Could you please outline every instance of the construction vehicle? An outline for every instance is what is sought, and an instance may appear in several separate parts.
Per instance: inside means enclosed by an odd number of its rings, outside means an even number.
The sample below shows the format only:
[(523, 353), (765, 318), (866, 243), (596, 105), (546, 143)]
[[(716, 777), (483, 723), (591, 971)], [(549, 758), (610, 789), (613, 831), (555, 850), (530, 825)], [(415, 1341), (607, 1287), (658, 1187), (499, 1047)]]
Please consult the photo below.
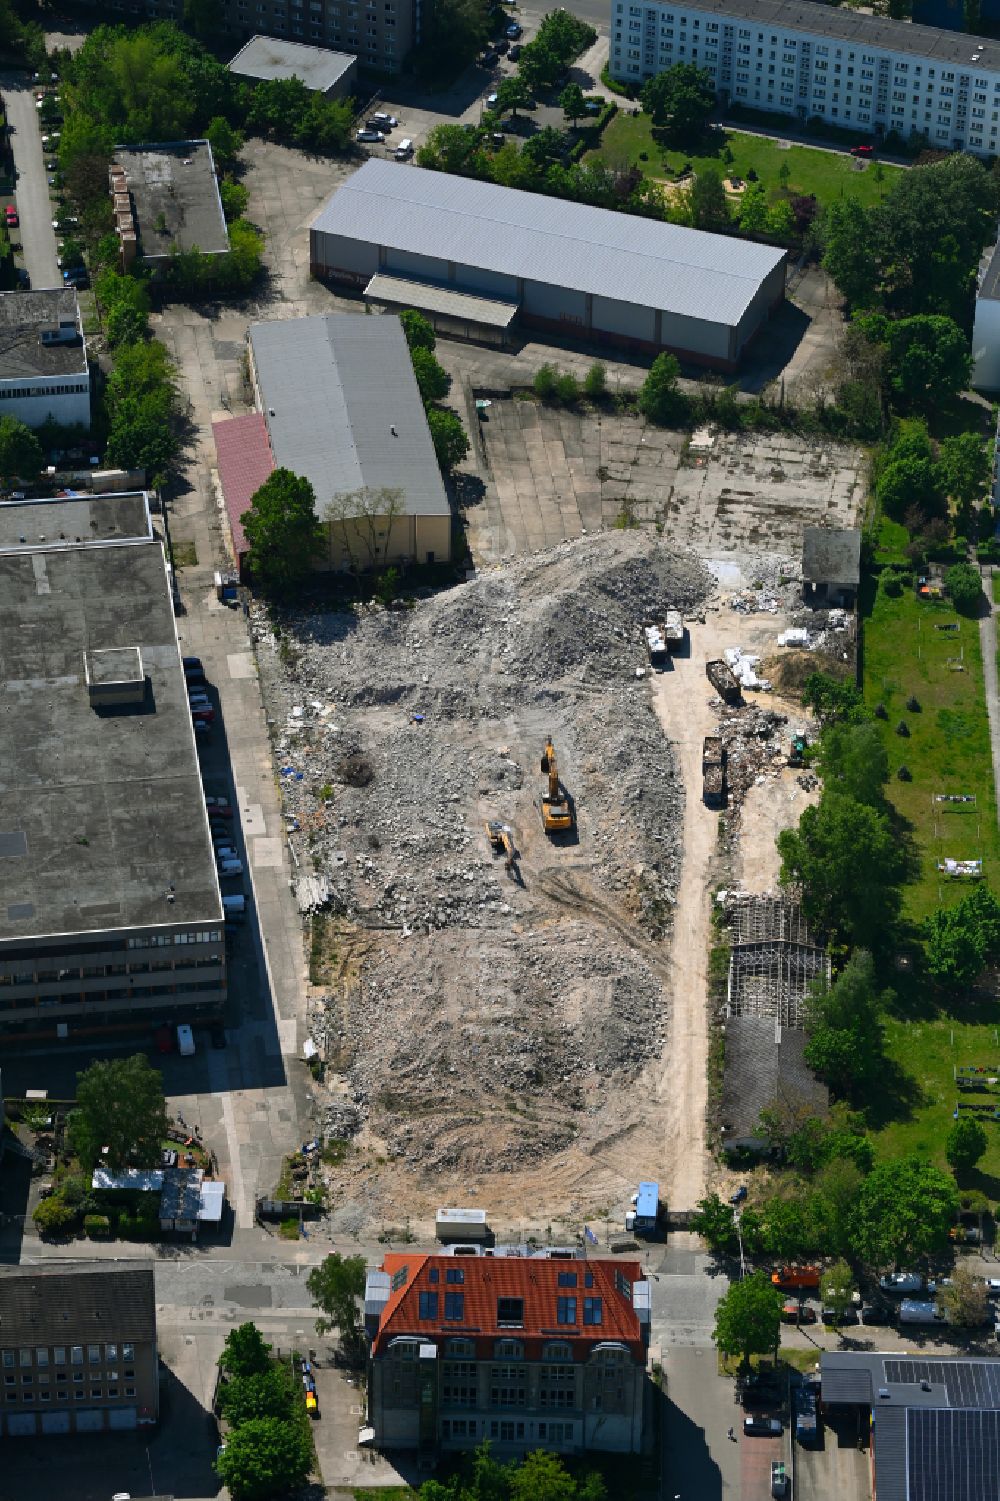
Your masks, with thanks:
[(703, 802), (710, 807), (721, 807), (725, 805), (726, 797), (726, 749), (719, 735), (709, 735), (704, 738), (702, 763), (703, 781)]
[(488, 820), (485, 825), (487, 837), (493, 851), (498, 854), (502, 851), (505, 856), (505, 870), (507, 875), (513, 879), (516, 875), (517, 851), (513, 841), (513, 832), (510, 826), (497, 820)]
[(803, 1266), (784, 1266), (772, 1272), (770, 1281), (774, 1287), (784, 1291), (813, 1290), (820, 1288), (820, 1268), (815, 1265), (805, 1265)]
[(796, 735), (791, 738), (787, 765), (792, 768), (801, 768), (805, 763), (805, 754), (808, 744), (807, 738), (803, 735)]
[(568, 795), (559, 778), (555, 750), (550, 736), (541, 758), (541, 772), (548, 777), (547, 792), (543, 793), (540, 802), (543, 826), (547, 834), (572, 832), (575, 824), (574, 814)]
[(728, 664), (724, 659), (715, 659), (706, 662), (706, 674), (715, 691), (724, 702), (737, 705), (741, 700), (741, 689), (739, 681)]

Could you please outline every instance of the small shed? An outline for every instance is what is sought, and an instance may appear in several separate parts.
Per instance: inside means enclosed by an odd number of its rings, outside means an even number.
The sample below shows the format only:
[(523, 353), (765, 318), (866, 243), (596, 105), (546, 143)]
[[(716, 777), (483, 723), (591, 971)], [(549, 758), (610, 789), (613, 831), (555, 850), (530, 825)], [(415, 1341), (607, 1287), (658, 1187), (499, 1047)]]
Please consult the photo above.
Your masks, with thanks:
[(857, 529), (814, 526), (804, 528), (802, 566), (804, 599), (809, 604), (850, 608), (855, 604), (860, 581), (861, 532)]

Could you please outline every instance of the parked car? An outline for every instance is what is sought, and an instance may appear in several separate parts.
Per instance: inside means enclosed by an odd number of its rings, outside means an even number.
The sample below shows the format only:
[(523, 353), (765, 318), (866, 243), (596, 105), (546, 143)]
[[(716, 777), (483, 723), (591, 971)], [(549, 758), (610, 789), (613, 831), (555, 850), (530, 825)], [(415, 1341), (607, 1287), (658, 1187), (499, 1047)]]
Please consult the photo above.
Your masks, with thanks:
[(603, 101), (598, 98), (586, 98), (584, 102), (584, 107), (585, 113), (596, 115), (600, 113), (603, 106)]
[(976, 1226), (957, 1225), (951, 1228), (949, 1232), (949, 1238), (954, 1242), (976, 1245), (982, 1242), (982, 1231)]
[(746, 1185), (740, 1185), (730, 1197), (730, 1202), (733, 1206), (737, 1206), (743, 1202), (747, 1196), (748, 1190)]
[(31, 286), (30, 275), (26, 268), (17, 268), (17, 282), (20, 289), (28, 290)]
[(205, 798), (205, 804), (211, 815), (231, 819), (233, 815), (233, 810), (228, 800), (224, 797), (208, 795)]
[(498, 93), (494, 90), (486, 97), (486, 104), (488, 108), (492, 109), (498, 104)]
[(511, 61), (515, 62), (520, 59), (522, 48), (520, 44), (512, 44), (509, 49), (508, 56)]
[(194, 731), (198, 734), (205, 736), (209, 734), (211, 730), (211, 723), (204, 720), (195, 719), (193, 723)]
[(16, 207), (12, 205), (8, 205), (5, 210), (5, 218), (8, 226), (15, 227), (19, 225), (19, 217)]
[(879, 1280), (879, 1286), (883, 1291), (901, 1296), (922, 1290), (924, 1286), (924, 1279), (921, 1274), (913, 1272), (894, 1272), (882, 1276)]
[(185, 669), (190, 668), (196, 668), (201, 669), (203, 666), (202, 660), (196, 656), (184, 656), (182, 659), (182, 664)]
[(882, 1303), (867, 1303), (862, 1305), (861, 1311), (863, 1322), (869, 1325), (884, 1325), (890, 1322), (890, 1312)]
[(857, 145), (851, 148), (851, 155), (857, 157), (872, 157), (874, 154), (874, 148), (870, 145)]
[(510, 42), (505, 37), (495, 42), (494, 47), (496, 52), (500, 55), (509, 54)]
[(811, 1305), (791, 1300), (782, 1305), (782, 1321), (801, 1324), (816, 1322), (817, 1317), (815, 1309)]
[(365, 128), (361, 128), (356, 135), (356, 141), (360, 143), (367, 143), (374, 144), (383, 143), (385, 139), (384, 135), (381, 131)]
[(374, 113), (367, 123), (369, 128), (380, 131), (388, 132), (398, 126), (399, 122), (397, 118), (389, 113), (380, 111)]
[(517, 22), (512, 22), (506, 29), (505, 34), (508, 39), (515, 41), (519, 39), (523, 33), (523, 29)]
[(482, 54), (481, 63), (485, 66), (493, 66), (498, 60), (498, 55), (493, 49), (489, 49)]
[(753, 1436), (780, 1436), (783, 1431), (783, 1424), (779, 1419), (765, 1416), (749, 1416), (744, 1419), (743, 1430), (746, 1435)]

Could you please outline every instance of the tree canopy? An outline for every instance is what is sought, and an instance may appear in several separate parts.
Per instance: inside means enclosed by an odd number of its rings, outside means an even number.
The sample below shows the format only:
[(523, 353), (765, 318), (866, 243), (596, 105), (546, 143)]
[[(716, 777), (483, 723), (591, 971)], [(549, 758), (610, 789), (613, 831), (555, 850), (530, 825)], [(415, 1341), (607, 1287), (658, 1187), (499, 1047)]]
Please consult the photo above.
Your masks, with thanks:
[(955, 1222), (959, 1206), (958, 1192), (953, 1177), (931, 1164), (913, 1155), (877, 1164), (861, 1184), (850, 1222), (851, 1239), (856, 1254), (872, 1267), (892, 1267), (910, 1259), (943, 1250), (947, 1246), (949, 1229)]
[(988, 1138), (982, 1123), (974, 1117), (966, 1115), (960, 1115), (951, 1128), (946, 1141), (945, 1153), (947, 1161), (957, 1175), (966, 1175), (975, 1167), (985, 1154), (988, 1144)]
[(459, 417), (448, 409), (432, 407), (427, 411), (427, 421), (438, 462), (443, 472), (448, 473), (468, 455), (470, 445), (468, 437)]
[(684, 400), (678, 385), (680, 366), (675, 356), (669, 353), (661, 353), (654, 360), (640, 390), (639, 397), (639, 408), (649, 420), (660, 425), (667, 425), (678, 418), (683, 409)]
[(419, 1501), (606, 1501), (607, 1492), (602, 1477), (596, 1472), (586, 1473), (578, 1478), (568, 1473), (559, 1455), (543, 1450), (536, 1450), (505, 1464), (491, 1457), (489, 1442), (484, 1442), (473, 1454), (465, 1456), (460, 1471), (445, 1481), (431, 1480), (424, 1482), (418, 1493)]
[(942, 985), (967, 987), (973, 984), (987, 963), (1000, 953), (1000, 903), (988, 887), (983, 883), (976, 886), (960, 901), (951, 907), (936, 909), (925, 922), (927, 971)]
[(271, 1369), (270, 1354), (271, 1346), (266, 1343), (255, 1325), (248, 1321), (232, 1330), (226, 1338), (220, 1363), (225, 1371), (233, 1378), (245, 1378), (266, 1373)]
[(311, 482), (285, 468), (276, 468), (251, 498), (250, 509), (240, 517), (250, 547), (248, 563), (254, 580), (266, 592), (285, 593), (305, 580), (312, 570), (313, 562), (320, 548), (322, 536), (315, 510), (315, 496)]
[(2, 416), (0, 420), (0, 475), (7, 481), (19, 477), (29, 481), (35, 479), (41, 470), (43, 459), (42, 448), (35, 433), (20, 420), (10, 416)]
[(871, 954), (863, 950), (856, 950), (829, 990), (815, 995), (807, 1002), (805, 1027), (810, 1037), (805, 1050), (806, 1063), (841, 1096), (862, 1095), (884, 1074), (885, 1062), (882, 1016), (893, 999), (891, 992), (878, 993), (874, 964)]
[(151, 1167), (159, 1164), (161, 1144), (168, 1126), (164, 1100), (162, 1077), (142, 1053), (130, 1057), (97, 1061), (77, 1076), (76, 1104), (69, 1117), (68, 1128), (70, 1142), (85, 1171), (90, 1172), (98, 1163), (116, 1173), (130, 1166)]
[(258, 1418), (273, 1417), (288, 1420), (295, 1415), (300, 1397), (298, 1388), (294, 1385), (287, 1366), (275, 1364), (264, 1370), (233, 1378), (220, 1387), (219, 1399), (223, 1415), (233, 1428)]
[(303, 1483), (312, 1469), (313, 1452), (310, 1434), (300, 1423), (289, 1423), (273, 1415), (249, 1420), (231, 1432), (215, 1463), (215, 1468), (235, 1501), (268, 1501), (272, 1497), (286, 1494)]
[(675, 140), (687, 143), (695, 141), (704, 133), (715, 106), (715, 91), (710, 73), (693, 63), (678, 63), (649, 79), (642, 89), (641, 100), (643, 110), (650, 115), (655, 126), (664, 127)]
[(893, 320), (880, 313), (857, 314), (853, 322), (870, 343), (884, 347), (887, 355), (885, 367), (893, 398), (904, 406), (930, 410), (948, 402), (967, 388), (971, 369), (971, 353), (968, 337), (952, 318), (936, 314), (920, 314)]
[(317, 1332), (323, 1334), (336, 1329), (345, 1348), (356, 1351), (360, 1343), (360, 1327), (358, 1301), (364, 1294), (366, 1274), (366, 1262), (363, 1256), (344, 1257), (339, 1253), (332, 1253), (309, 1272), (306, 1285), (310, 1295), (321, 1314), (316, 1323)]
[(961, 562), (952, 565), (947, 571), (945, 577), (945, 587), (958, 613), (975, 616), (981, 607), (983, 598), (983, 588), (982, 579), (978, 568), (967, 562)]
[(803, 810), (797, 829), (783, 830), (778, 837), (782, 882), (800, 884), (804, 914), (823, 935), (835, 935), (849, 943), (873, 947), (884, 942), (898, 914), (904, 862), (896, 835), (886, 814), (836, 789), (825, 788), (818, 803)]
[(820, 746), (820, 763), (826, 787), (834, 787), (863, 804), (877, 808), (882, 805), (884, 788), (889, 778), (888, 757), (879, 728), (872, 720), (858, 723), (834, 723), (824, 731)]
[(748, 1361), (750, 1354), (766, 1354), (777, 1349), (780, 1336), (780, 1317), (783, 1301), (782, 1295), (771, 1283), (767, 1271), (760, 1270), (732, 1284), (717, 1306), (713, 1338), (719, 1350), (726, 1355), (738, 1355)]

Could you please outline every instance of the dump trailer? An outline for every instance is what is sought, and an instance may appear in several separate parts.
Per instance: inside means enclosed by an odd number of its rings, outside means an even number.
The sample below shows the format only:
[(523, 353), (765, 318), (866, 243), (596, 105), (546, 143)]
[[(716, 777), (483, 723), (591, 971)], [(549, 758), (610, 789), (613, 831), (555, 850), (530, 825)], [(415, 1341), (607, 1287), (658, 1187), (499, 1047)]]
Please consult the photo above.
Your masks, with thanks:
[(702, 771), (703, 775), (703, 802), (710, 807), (724, 807), (726, 800), (726, 751), (720, 735), (709, 735), (704, 738), (703, 745)]
[(739, 682), (729, 666), (724, 659), (714, 659), (706, 662), (706, 674), (714, 689), (724, 702), (733, 704), (741, 702), (741, 690)]
[(820, 1280), (820, 1267), (813, 1265), (784, 1266), (772, 1272), (771, 1281), (773, 1286), (784, 1291), (795, 1291), (803, 1289), (815, 1290), (819, 1288)]

